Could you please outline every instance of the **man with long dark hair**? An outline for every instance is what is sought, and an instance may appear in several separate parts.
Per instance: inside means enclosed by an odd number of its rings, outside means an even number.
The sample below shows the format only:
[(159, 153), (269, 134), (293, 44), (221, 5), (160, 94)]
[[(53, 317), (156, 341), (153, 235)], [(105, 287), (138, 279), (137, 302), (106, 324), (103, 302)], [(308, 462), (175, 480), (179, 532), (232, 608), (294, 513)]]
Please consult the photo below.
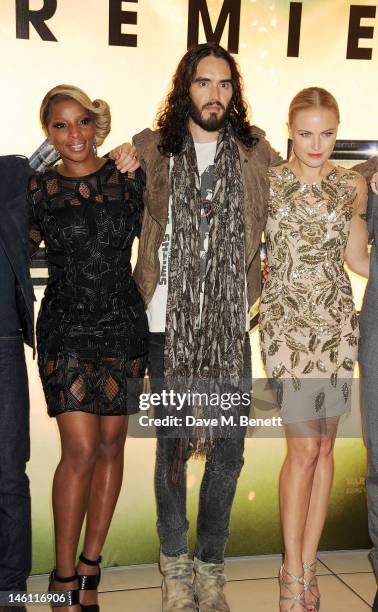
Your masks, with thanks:
[[(196, 381), (243, 381), (244, 389), (251, 389), (251, 359), (247, 319), (247, 311), (256, 301), (260, 292), (260, 238), (265, 223), (268, 192), (267, 168), (281, 160), (265, 139), (263, 131), (249, 124), (240, 73), (232, 56), (218, 44), (210, 43), (196, 46), (188, 51), (179, 63), (170, 92), (157, 118), (157, 131), (145, 130), (133, 138), (138, 158), (146, 173), (145, 211), (134, 278), (147, 306), (150, 329), (150, 375), (152, 391), (157, 391), (162, 386), (177, 389), (177, 380), (196, 385)], [(159, 427), (157, 431), (157, 459), (155, 479), (159, 535), (161, 544), (160, 567), (163, 574), (163, 612), (195, 611), (197, 604), (201, 612), (228, 612), (229, 608), (224, 592), (224, 551), (229, 532), (230, 514), (238, 477), (243, 464), (244, 430), (233, 436), (229, 429), (218, 429), (218, 435), (196, 430), (190, 434)], [(206, 456), (205, 472), (201, 486), (194, 563), (188, 558), (186, 504), (186, 460), (193, 454)], [(209, 414), (209, 407), (196, 406), (196, 415)], [(249, 412), (249, 405), (234, 409), (235, 416)]]

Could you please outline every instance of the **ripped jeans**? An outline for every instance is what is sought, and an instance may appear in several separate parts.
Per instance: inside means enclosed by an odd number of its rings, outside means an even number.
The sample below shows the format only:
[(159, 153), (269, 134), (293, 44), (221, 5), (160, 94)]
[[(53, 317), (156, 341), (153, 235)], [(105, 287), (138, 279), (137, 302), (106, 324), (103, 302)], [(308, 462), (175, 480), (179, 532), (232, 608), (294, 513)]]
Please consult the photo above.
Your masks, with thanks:
[[(201, 561), (211, 563), (222, 563), (229, 532), (230, 515), (239, 475), (243, 465), (244, 437), (218, 438), (207, 456), (205, 470), (200, 489), (199, 508), (197, 523), (197, 541), (194, 555)], [(157, 526), (162, 552), (168, 556), (177, 556), (187, 552), (187, 533), (189, 525), (186, 515), (186, 469), (178, 485), (173, 483), (170, 474), (176, 446), (176, 439), (164, 436), (161, 429), (157, 428), (157, 443), (155, 477), (155, 488), (157, 508)], [(164, 366), (164, 333), (150, 333), (150, 360), (149, 369), (152, 392), (160, 392), (153, 382), (163, 380)], [(249, 340), (247, 335), (244, 350), (244, 363), (243, 380), (251, 382), (251, 352)]]

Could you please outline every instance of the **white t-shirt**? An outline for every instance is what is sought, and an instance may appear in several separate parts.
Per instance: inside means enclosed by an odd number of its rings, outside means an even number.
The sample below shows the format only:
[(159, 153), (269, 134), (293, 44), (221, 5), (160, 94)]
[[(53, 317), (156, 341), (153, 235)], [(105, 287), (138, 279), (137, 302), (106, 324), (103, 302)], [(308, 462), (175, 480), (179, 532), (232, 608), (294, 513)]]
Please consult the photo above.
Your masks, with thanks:
[[(169, 263), (172, 229), (172, 202), (170, 194), (169, 202), (168, 219), (163, 240), (159, 249), (160, 273), (160, 278), (152, 298), (147, 307), (147, 313), (150, 332), (165, 332), (166, 322), (166, 314), (168, 290)], [(217, 144), (217, 140), (209, 143), (195, 143), (195, 148), (200, 181), (202, 198), (208, 200), (212, 199), (214, 183), (214, 161)], [(202, 311), (203, 295), (203, 286), (205, 274), (206, 257), (208, 246), (209, 227), (205, 213), (202, 210), (202, 219), (200, 228), (201, 234), (201, 246), (200, 250), (201, 266), (201, 279), (200, 308)], [(172, 170), (174, 161), (171, 157), (170, 164), (170, 171)], [(246, 329), (249, 330), (249, 323)]]

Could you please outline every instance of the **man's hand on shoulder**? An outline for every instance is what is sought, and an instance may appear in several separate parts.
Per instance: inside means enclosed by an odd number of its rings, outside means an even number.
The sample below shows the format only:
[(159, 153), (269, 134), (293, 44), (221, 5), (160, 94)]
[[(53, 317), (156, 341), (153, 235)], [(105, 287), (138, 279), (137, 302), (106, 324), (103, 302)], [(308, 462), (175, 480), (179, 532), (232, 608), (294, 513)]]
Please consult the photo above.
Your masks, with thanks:
[(136, 149), (133, 144), (129, 143), (123, 143), (110, 151), (109, 157), (115, 161), (117, 169), (122, 173), (129, 172), (134, 172), (140, 167), (140, 163), (137, 158), (137, 153)]

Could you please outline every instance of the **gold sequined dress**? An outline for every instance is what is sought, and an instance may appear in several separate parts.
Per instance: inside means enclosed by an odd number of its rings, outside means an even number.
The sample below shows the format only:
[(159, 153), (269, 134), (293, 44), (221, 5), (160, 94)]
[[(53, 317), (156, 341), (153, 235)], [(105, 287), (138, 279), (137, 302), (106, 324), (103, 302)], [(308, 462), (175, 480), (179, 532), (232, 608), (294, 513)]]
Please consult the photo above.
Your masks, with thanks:
[(269, 171), (270, 185), (270, 197), (265, 235), (268, 259), (271, 269), (269, 279), (265, 284), (261, 299), (260, 322), (260, 334), (262, 357), (269, 378), (273, 379), (283, 420), (287, 423), (337, 416), (348, 411), (354, 364), (356, 359), (359, 334), (350, 281), (344, 266), (344, 252), (348, 238), (351, 219), (358, 209), (358, 181), (363, 180), (357, 173), (335, 166), (319, 184), (302, 183), (289, 167), (285, 165)]

